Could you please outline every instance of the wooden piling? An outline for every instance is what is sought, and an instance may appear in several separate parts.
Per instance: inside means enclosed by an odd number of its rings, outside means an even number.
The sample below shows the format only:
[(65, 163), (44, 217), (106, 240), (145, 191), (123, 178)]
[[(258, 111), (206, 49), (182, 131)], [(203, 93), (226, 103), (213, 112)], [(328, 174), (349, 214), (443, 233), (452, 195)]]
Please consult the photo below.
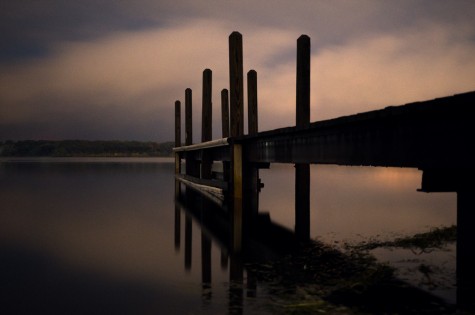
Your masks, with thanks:
[(225, 138), (229, 137), (229, 103), (228, 90), (224, 88), (221, 92), (221, 103), (222, 123), (222, 137)]
[[(175, 103), (175, 147), (180, 147), (181, 145), (181, 105), (180, 101), (177, 100)], [(181, 160), (179, 154), (175, 153), (175, 173), (178, 174), (181, 172)]]
[[(301, 35), (297, 41), (297, 65), (296, 100), (296, 129), (302, 129), (308, 128), (310, 124), (310, 38), (306, 35)], [(310, 168), (309, 164), (300, 163), (295, 165), (295, 232), (298, 239), (305, 241), (310, 238)]]
[(258, 107), (257, 98), (257, 72), (254, 70), (250, 70), (247, 75), (248, 91), (248, 131), (249, 135), (254, 135), (258, 133), (258, 118), (257, 105)]
[[(193, 145), (193, 138), (192, 115), (192, 91), (189, 87), (185, 91), (185, 145)], [(199, 163), (192, 158), (189, 154), (185, 154), (186, 163), (185, 170), (186, 174), (195, 177), (199, 177), (200, 171)]]
[(209, 69), (205, 69), (203, 72), (203, 83), (202, 106), (202, 142), (204, 142), (212, 140), (212, 71)]
[[(230, 129), (229, 106), (229, 94), (227, 89), (223, 89), (221, 92), (221, 103), (222, 125), (222, 137), (225, 138), (229, 137), (230, 133)], [(228, 161), (224, 161), (222, 162), (223, 166), (223, 179), (227, 182), (229, 181), (230, 175), (230, 162)]]
[[(257, 167), (250, 163), (244, 163), (243, 169), (244, 169), (243, 179), (246, 192), (244, 196), (245, 209), (247, 209), (244, 213), (243, 223), (244, 234), (245, 234), (253, 230), (258, 215), (259, 207), (259, 171)], [(258, 108), (257, 85), (257, 72), (254, 70), (250, 70), (247, 74), (248, 109), (248, 135), (256, 135), (258, 132)]]
[(241, 136), (244, 132), (243, 94), (243, 54), (242, 35), (238, 32), (233, 32), (229, 37), (229, 61), (230, 83), (230, 133), (231, 137)]
[(310, 38), (306, 35), (301, 35), (297, 41), (297, 74), (296, 97), (297, 110), (296, 111), (296, 127), (299, 129), (304, 129), (309, 127), (310, 121), (310, 49)]
[(193, 140), (192, 119), (192, 90), (188, 87), (185, 91), (185, 145), (189, 145), (193, 144)]
[[(243, 58), (242, 35), (238, 32), (233, 32), (229, 37), (229, 62), (230, 84), (230, 136), (235, 137), (242, 136), (244, 132), (243, 94)], [(242, 145), (236, 144), (232, 144), (231, 175), (231, 183), (232, 221), (232, 247), (234, 252), (240, 252), (242, 248), (242, 223), (243, 201), (243, 177), (242, 154)]]
[[(204, 142), (212, 140), (212, 71), (209, 69), (205, 69), (203, 72), (203, 83), (202, 106), (202, 142)], [(207, 179), (211, 179), (212, 174), (211, 165), (212, 167), (212, 162), (208, 156), (208, 152), (203, 152), (202, 160), (201, 165), (201, 178)]]

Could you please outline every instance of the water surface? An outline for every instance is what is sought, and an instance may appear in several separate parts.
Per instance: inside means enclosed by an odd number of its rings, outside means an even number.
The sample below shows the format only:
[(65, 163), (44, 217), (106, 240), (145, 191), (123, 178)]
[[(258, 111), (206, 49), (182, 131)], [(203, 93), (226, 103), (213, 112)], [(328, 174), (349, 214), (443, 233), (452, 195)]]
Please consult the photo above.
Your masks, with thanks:
[[(242, 281), (234, 282), (230, 271), (232, 262), (221, 243), (202, 230), (199, 224), (174, 203), (174, 168), (172, 159), (156, 158), (78, 158), (46, 159), (2, 159), (0, 163), (0, 273), (2, 277), (2, 308), (19, 313), (98, 313), (220, 314), (227, 313), (264, 314), (273, 312), (266, 305), (272, 300), (267, 285), (259, 283), (251, 288), (245, 287), (246, 272), (244, 267)], [(336, 244), (422, 232), (431, 228), (455, 224), (456, 215), (455, 194), (428, 194), (419, 192), (421, 172), (409, 169), (343, 167), (312, 165), (311, 186), (311, 236), (329, 244)], [(293, 167), (288, 165), (272, 165), (271, 169), (260, 171), (265, 186), (261, 194), (260, 212), (269, 212), (272, 220), (286, 227), (293, 228)], [(405, 252), (382, 250), (374, 252), (379, 259), (400, 266), (400, 277), (424, 287), (424, 276), (412, 269), (421, 263), (444, 266), (445, 287), (433, 291), (449, 300), (453, 300), (455, 255), (453, 250), (415, 257)], [(203, 246), (207, 246), (210, 252), (208, 261), (203, 260)], [(184, 253), (185, 242), (191, 242), (191, 252)], [(204, 281), (204, 274), (209, 274), (211, 278)]]

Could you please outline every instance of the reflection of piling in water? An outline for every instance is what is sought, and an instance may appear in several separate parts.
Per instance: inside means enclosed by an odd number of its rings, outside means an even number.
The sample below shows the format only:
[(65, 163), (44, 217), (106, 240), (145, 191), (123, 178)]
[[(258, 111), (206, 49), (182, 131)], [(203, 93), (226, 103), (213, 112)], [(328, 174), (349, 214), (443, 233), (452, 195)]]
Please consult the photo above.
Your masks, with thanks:
[(184, 257), (185, 263), (185, 269), (187, 270), (191, 270), (192, 264), (192, 221), (190, 216), (186, 214), (185, 219), (185, 253)]
[[(234, 31), (229, 37), (229, 97), (226, 89), (222, 89), (221, 98), (223, 139), (211, 140), (211, 86), (211, 70), (207, 69), (203, 72), (202, 144), (192, 145), (191, 102), (191, 89), (185, 91), (185, 128), (186, 146), (181, 147), (180, 114), (180, 102), (176, 101), (176, 137), (175, 144), (176, 178), (187, 186), (209, 194), (210, 190), (227, 207), (232, 223), (228, 230), (232, 252), (241, 252), (246, 239), (254, 232), (258, 216), (260, 183), (259, 168), (268, 168), (271, 163), (295, 163), (295, 230), (297, 238), (302, 241), (310, 239), (310, 163), (368, 166), (385, 166), (418, 168), (423, 170), (423, 191), (427, 181), (427, 176), (439, 177), (438, 182), (446, 182), (447, 174), (457, 182), (466, 174), (470, 174), (469, 179), (461, 182), (472, 183), (475, 172), (472, 164), (475, 158), (471, 143), (475, 137), (475, 126), (472, 121), (475, 114), (475, 91), (423, 102), (414, 103), (322, 121), (310, 123), (310, 38), (303, 34), (297, 42), (296, 126), (262, 132), (258, 132), (257, 103), (257, 73), (252, 70), (248, 72), (248, 135), (244, 134), (243, 64), (242, 35)], [(463, 291), (473, 286), (475, 279), (474, 273), (469, 266), (475, 263), (472, 247), (475, 240), (474, 218), (473, 205), (468, 197), (474, 185), (463, 186), (459, 183), (456, 189), (444, 190), (458, 193), (458, 224), (457, 263), (459, 287)], [(211, 171), (214, 160), (223, 164), (223, 174), (216, 178)], [(186, 161), (186, 178), (181, 173), (180, 164), (183, 157)], [(465, 300), (462, 293), (459, 300)]]
[[(308, 128), (310, 123), (310, 44), (310, 37), (303, 35), (297, 40), (297, 67), (296, 100), (296, 128), (300, 130)], [(295, 230), (298, 237), (302, 240), (308, 240), (310, 237), (310, 168), (308, 163), (297, 163), (295, 166)]]

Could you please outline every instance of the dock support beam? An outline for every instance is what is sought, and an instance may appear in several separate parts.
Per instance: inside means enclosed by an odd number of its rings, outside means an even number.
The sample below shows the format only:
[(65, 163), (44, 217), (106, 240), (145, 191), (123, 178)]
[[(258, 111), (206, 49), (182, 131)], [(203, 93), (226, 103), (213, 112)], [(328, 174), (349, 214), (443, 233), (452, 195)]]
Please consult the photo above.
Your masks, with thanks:
[[(305, 129), (309, 127), (310, 123), (310, 38), (306, 35), (301, 35), (297, 41), (297, 67), (296, 100), (296, 125), (297, 129)], [(295, 165), (295, 232), (298, 239), (304, 241), (309, 240), (310, 236), (310, 169), (309, 164), (299, 163)]]
[(233, 199), (232, 224), (232, 247), (234, 252), (237, 253), (241, 252), (242, 248), (242, 241), (243, 233), (242, 229), (243, 219), (243, 177), (242, 144), (233, 144), (232, 151), (232, 181), (233, 179), (232, 188)]

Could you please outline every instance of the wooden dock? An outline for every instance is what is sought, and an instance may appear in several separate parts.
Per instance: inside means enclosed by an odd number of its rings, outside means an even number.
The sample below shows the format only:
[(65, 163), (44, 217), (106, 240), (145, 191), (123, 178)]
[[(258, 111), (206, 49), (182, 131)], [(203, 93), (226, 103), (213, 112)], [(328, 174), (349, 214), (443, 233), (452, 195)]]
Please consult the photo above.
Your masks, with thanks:
[[(303, 34), (297, 41), (296, 98), (296, 125), (263, 132), (258, 132), (257, 72), (251, 69), (247, 74), (248, 134), (244, 133), (244, 116), (242, 35), (234, 31), (229, 37), (229, 53), (230, 87), (221, 91), (222, 138), (213, 140), (211, 100), (212, 74), (210, 68), (203, 71), (202, 119), (202, 143), (192, 144), (192, 89), (185, 90), (185, 146), (181, 140), (181, 101), (175, 101), (175, 168), (177, 182), (202, 193), (218, 204), (226, 208), (232, 219), (231, 230), (232, 249), (237, 252), (242, 251), (243, 240), (252, 228), (259, 209), (259, 192), (262, 187), (259, 177), (259, 169), (270, 167), (271, 163), (295, 163), (295, 234), (302, 242), (310, 238), (310, 163), (346, 165), (419, 168), (423, 173), (420, 190), (426, 192), (456, 192), (458, 237), (457, 244), (457, 271), (465, 277), (459, 277), (459, 286), (473, 286), (475, 278), (473, 268), (475, 264), (475, 233), (472, 227), (475, 222), (475, 212), (473, 198), (475, 167), (473, 163), (475, 159), (475, 91), (426, 101), (418, 102), (317, 122), (310, 123), (310, 38)], [(217, 177), (212, 168), (217, 164), (222, 170)], [(185, 170), (181, 169), (182, 160), (185, 160)]]

